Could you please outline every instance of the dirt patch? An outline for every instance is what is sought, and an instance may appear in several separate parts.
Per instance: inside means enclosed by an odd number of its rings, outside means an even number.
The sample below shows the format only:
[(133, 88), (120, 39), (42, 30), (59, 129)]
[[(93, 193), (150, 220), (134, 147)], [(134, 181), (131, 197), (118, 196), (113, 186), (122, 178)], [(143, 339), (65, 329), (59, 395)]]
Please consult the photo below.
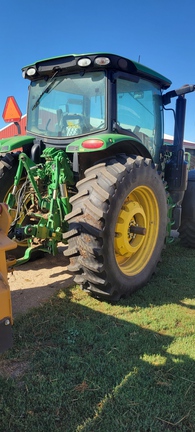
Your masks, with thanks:
[(4, 378), (11, 378), (15, 379), (19, 378), (25, 373), (29, 366), (29, 363), (27, 362), (21, 362), (13, 360), (6, 360), (8, 359), (0, 361), (0, 376), (2, 376)]
[(14, 273), (8, 275), (11, 292), (13, 315), (15, 318), (19, 313), (24, 313), (33, 307), (39, 307), (53, 295), (58, 290), (63, 289), (71, 285), (73, 281), (73, 277), (67, 271), (68, 259), (62, 254), (66, 246), (61, 245), (58, 250), (58, 255), (54, 257), (48, 254), (46, 254), (44, 258), (39, 259), (35, 261), (24, 264), (15, 268)]

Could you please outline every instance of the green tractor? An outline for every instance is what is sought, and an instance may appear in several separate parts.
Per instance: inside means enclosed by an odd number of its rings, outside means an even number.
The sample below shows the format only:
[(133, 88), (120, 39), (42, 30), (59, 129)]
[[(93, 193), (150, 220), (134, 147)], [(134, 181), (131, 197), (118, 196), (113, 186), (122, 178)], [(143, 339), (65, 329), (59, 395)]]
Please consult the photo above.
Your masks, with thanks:
[[(164, 92), (172, 84), (169, 79), (138, 63), (117, 55), (102, 53), (81, 55), (71, 55), (45, 59), (22, 68), (23, 77), (29, 80), (29, 90), (26, 135), (0, 140), (0, 201), (6, 201), (12, 219), (9, 235), (17, 244), (17, 265), (38, 254), (47, 252), (56, 256), (59, 242), (66, 244), (64, 255), (70, 259), (69, 271), (75, 275), (74, 281), (92, 295), (98, 298), (113, 301), (126, 297), (146, 284), (154, 273), (166, 241), (171, 237), (171, 229), (179, 230), (184, 246), (195, 247), (195, 170), (189, 171), (183, 147), (186, 99), (185, 94), (195, 90), (195, 85), (188, 85), (174, 91)], [(172, 145), (165, 145), (163, 139), (163, 108), (176, 96), (176, 104), (174, 141)]]

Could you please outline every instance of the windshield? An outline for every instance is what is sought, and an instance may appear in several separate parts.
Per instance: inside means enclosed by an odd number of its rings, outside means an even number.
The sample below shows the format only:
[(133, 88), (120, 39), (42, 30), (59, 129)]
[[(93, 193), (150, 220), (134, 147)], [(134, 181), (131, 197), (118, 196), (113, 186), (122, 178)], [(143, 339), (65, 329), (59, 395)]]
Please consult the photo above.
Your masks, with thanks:
[(85, 73), (84, 77), (79, 74), (65, 75), (67, 76), (54, 77), (48, 80), (42, 80), (31, 82), (29, 94), (27, 131), (37, 135), (55, 137), (75, 137), (95, 132), (106, 128), (107, 119), (106, 118), (106, 80), (104, 71), (93, 72)]

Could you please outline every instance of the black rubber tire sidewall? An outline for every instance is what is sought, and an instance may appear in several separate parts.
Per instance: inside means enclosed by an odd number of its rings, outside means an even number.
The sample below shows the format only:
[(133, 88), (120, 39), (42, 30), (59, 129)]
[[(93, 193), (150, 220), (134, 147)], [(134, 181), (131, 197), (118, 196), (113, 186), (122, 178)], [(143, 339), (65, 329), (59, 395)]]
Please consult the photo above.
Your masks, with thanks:
[[(2, 158), (2, 164), (0, 160), (1, 167), (0, 170), (0, 202), (5, 202), (8, 192), (13, 185), (14, 183), (14, 177), (15, 177), (18, 166), (18, 154), (8, 154)], [(9, 164), (9, 169), (8, 167)]]

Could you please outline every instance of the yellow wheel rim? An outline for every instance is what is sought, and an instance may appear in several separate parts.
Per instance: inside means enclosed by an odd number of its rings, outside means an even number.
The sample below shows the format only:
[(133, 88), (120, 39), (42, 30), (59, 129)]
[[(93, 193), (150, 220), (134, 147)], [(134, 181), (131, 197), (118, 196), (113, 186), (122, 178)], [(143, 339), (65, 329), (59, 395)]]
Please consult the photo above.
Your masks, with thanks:
[(145, 186), (141, 186), (134, 189), (126, 198), (120, 210), (115, 228), (115, 239), (114, 243), (116, 260), (120, 269), (125, 275), (130, 276), (136, 275), (142, 271), (149, 261), (153, 253), (158, 236), (159, 226), (159, 207), (155, 196), (152, 190)]

